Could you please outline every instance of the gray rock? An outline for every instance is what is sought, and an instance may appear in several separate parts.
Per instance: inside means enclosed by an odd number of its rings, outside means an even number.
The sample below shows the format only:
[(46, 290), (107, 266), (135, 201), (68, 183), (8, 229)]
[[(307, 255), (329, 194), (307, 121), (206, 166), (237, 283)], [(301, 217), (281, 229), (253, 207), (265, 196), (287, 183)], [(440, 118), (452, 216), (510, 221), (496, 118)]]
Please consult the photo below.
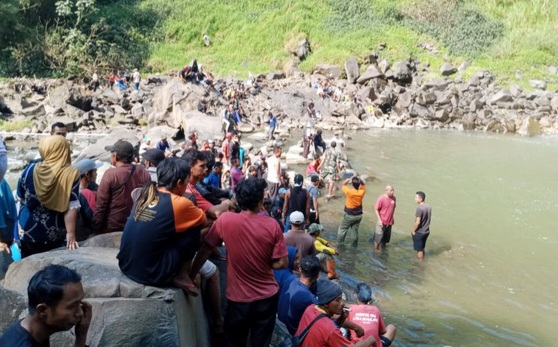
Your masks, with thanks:
[(480, 81), (478, 76), (474, 76), (470, 78), (467, 84), (467, 85), (469, 88), (474, 87), (478, 87), (480, 85)]
[(121, 97), (121, 96), (111, 89), (105, 89), (101, 95), (101, 97), (110, 103), (115, 104), (119, 104)]
[(28, 107), (21, 110), (21, 114), (22, 114), (27, 117), (42, 117), (46, 115), (46, 111), (44, 105), (40, 104), (39, 105)]
[(328, 77), (332, 77), (336, 79), (340, 77), (341, 75), (341, 70), (338, 66), (330, 64), (318, 64), (316, 67), (316, 72), (323, 75)]
[(558, 75), (558, 67), (556, 66), (549, 66), (548, 68), (548, 72), (552, 75)]
[(517, 98), (521, 95), (522, 91), (523, 91), (521, 87), (517, 85), (511, 85), (510, 87), (510, 91), (511, 95), (515, 98)]
[(410, 91), (408, 91), (401, 94), (398, 96), (398, 100), (395, 106), (401, 109), (405, 109), (408, 108), (411, 104), (413, 98), (412, 97), (412, 92)]
[(554, 95), (556, 96), (552, 97), (550, 104), (553, 111), (558, 112), (558, 95)]
[(405, 83), (407, 84), (412, 82), (412, 71), (407, 61), (399, 61), (395, 63), (391, 69), (392, 72), (393, 70), (393, 76), (395, 80), (401, 83)]
[(466, 69), (472, 64), (468, 61), (465, 61), (461, 63), (458, 68), (458, 72), (460, 72), (462, 73), (466, 71)]
[[(6, 307), (12, 317), (21, 315), (24, 309), (21, 298), (25, 296), (28, 282), (32, 275), (49, 264), (58, 264), (67, 266), (77, 271), (81, 276), (86, 298), (93, 306), (93, 318), (89, 329), (88, 344), (96, 347), (137, 346), (208, 346), (207, 326), (205, 322), (201, 298), (186, 297), (181, 290), (169, 288), (158, 288), (141, 285), (125, 277), (120, 271), (116, 257), (118, 250), (113, 248), (82, 247), (73, 251), (57, 250), (34, 255), (11, 265), (3, 285), (10, 292), (3, 290), (0, 299), (0, 307)], [(53, 345), (69, 345), (72, 338), (71, 332), (64, 332), (52, 337)], [(7, 311), (3, 310), (3, 318)]]
[(523, 136), (530, 136), (528, 137), (539, 135), (541, 134), (541, 127), (538, 121), (532, 118), (533, 117), (528, 117), (523, 120), (521, 127), (517, 132), (517, 133)]
[(441, 122), (445, 122), (449, 119), (449, 115), (448, 111), (444, 109), (440, 109), (439, 111), (438, 109), (434, 115), (434, 119)]
[(359, 76), (360, 71), (359, 70), (359, 66), (357, 58), (358, 57), (352, 56), (345, 61), (345, 70), (347, 78), (350, 84), (351, 83), (355, 83), (357, 79)]
[(437, 99), (436, 95), (434, 93), (430, 92), (420, 92), (416, 100), (417, 103), (424, 106), (427, 105), (433, 104)]
[(286, 77), (284, 72), (282, 71), (274, 71), (276, 72), (271, 72), (266, 75), (266, 79), (269, 80), (276, 80), (283, 79)]
[(445, 63), (441, 66), (440, 71), (443, 76), (449, 76), (456, 73), (457, 71), (457, 69), (453, 67), (450, 63)]
[(534, 88), (542, 90), (546, 90), (547, 86), (547, 85), (546, 81), (540, 80), (529, 80), (529, 84)]
[(359, 90), (357, 94), (364, 100), (368, 99), (371, 100), (375, 100), (377, 97), (373, 88), (369, 86), (362, 88)]
[(390, 65), (389, 62), (385, 59), (383, 59), (378, 65), (379, 70), (384, 74), (390, 69)]
[(303, 60), (310, 54), (311, 50), (309, 41), (305, 38), (299, 42), (298, 46), (296, 50), (296, 56), (302, 60)]
[(362, 84), (363, 84), (372, 79), (377, 78), (382, 78), (385, 76), (384, 75), (379, 69), (376, 65), (372, 64), (370, 65), (369, 65), (366, 71), (357, 79), (357, 83)]
[(503, 89), (494, 94), (490, 100), (490, 104), (495, 104), (499, 102), (509, 102), (513, 101), (513, 97), (508, 90), (504, 89)]
[(20, 293), (7, 289), (0, 285), (0, 312), (3, 312), (0, 316), (0, 332), (4, 331), (5, 329), (15, 321), (20, 318), (23, 312), (27, 311), (26, 293)]

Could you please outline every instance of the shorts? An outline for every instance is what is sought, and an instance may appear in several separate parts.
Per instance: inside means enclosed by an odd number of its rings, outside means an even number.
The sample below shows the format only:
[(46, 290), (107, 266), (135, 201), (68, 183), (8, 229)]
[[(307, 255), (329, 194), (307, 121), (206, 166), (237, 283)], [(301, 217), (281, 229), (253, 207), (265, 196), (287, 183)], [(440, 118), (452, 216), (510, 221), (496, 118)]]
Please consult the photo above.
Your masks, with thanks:
[(415, 251), (424, 251), (427, 239), (429, 235), (429, 233), (424, 234), (418, 233), (414, 233), (416, 234), (412, 236), (413, 242), (413, 247)]
[(377, 223), (376, 226), (374, 241), (378, 244), (383, 243), (389, 243), (391, 238), (391, 233), (392, 225), (383, 225), (380, 227)]
[(207, 279), (209, 278), (215, 274), (217, 270), (217, 266), (213, 263), (211, 261), (207, 260), (202, 266), (199, 271), (199, 273), (203, 279)]

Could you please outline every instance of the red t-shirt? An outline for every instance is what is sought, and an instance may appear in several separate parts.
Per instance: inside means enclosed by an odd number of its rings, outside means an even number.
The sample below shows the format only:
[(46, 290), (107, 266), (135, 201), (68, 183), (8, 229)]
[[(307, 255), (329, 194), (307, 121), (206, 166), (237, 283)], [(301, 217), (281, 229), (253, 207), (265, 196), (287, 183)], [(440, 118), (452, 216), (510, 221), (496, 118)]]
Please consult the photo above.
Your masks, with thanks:
[(96, 195), (92, 190), (88, 189), (82, 189), (80, 192), (85, 198), (89, 204), (90, 207), (93, 213), (95, 211), (96, 199)]
[(386, 333), (386, 330), (383, 319), (379, 310), (376, 306), (368, 305), (352, 305), (347, 320), (348, 320), (360, 326), (364, 329), (365, 333), (361, 338), (357, 338), (355, 331), (351, 330), (351, 337), (352, 341), (359, 341), (367, 338), (370, 336), (374, 336), (376, 340), (376, 347), (383, 347), (380, 335)]
[[(318, 347), (319, 346), (340, 347), (353, 346), (353, 344), (342, 335), (340, 329), (336, 327), (335, 323), (328, 317), (324, 317), (315, 322), (310, 329), (302, 344), (304, 346)], [(304, 329), (320, 314), (325, 313), (315, 305), (310, 305), (305, 310), (296, 333), (297, 336), (301, 334)]]
[(191, 180), (187, 185), (186, 192), (194, 195), (196, 199), (196, 206), (203, 210), (206, 213), (208, 209), (213, 206), (213, 204), (203, 197), (200, 192), (199, 192)]
[(223, 241), (227, 249), (227, 272), (226, 295), (228, 299), (237, 302), (251, 302), (268, 298), (276, 294), (279, 288), (274, 276), (271, 265), (272, 259), (279, 259), (288, 255), (282, 231), (276, 221), (270, 217), (255, 215), (244, 211), (240, 213), (225, 212), (214, 222), (205, 239), (208, 244), (217, 248)]
[(377, 199), (376, 205), (375, 203), (375, 208), (379, 213), (383, 225), (394, 225), (394, 211), (396, 207), (396, 200), (395, 195), (391, 198), (383, 194)]

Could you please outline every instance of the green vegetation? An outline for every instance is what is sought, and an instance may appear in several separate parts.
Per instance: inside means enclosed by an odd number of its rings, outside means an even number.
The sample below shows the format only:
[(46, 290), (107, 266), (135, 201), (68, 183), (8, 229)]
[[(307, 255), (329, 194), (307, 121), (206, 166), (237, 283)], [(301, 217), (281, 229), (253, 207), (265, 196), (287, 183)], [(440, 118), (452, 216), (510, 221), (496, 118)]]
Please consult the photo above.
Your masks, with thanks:
[(0, 119), (0, 131), (4, 131), (15, 132), (19, 131), (26, 127), (31, 127), (32, 123), (33, 123), (32, 120), (18, 121), (16, 122), (4, 120)]
[[(473, 62), (468, 74), (480, 69), (488, 69), (494, 72), (501, 82), (527, 84), (527, 78), (541, 78), (547, 75), (547, 66), (553, 64), (558, 53), (558, 2), (553, 0), (320, 0), (311, 1), (289, 0), (4, 0), (0, 6), (0, 32), (10, 27), (10, 35), (0, 36), (0, 44), (11, 57), (8, 62), (0, 62), (0, 75), (40, 73), (44, 75), (89, 73), (95, 66), (107, 73), (110, 69), (139, 67), (144, 71), (165, 72), (179, 69), (195, 58), (215, 74), (245, 76), (250, 72), (261, 73), (284, 68), (291, 59), (293, 50), (301, 39), (306, 38), (311, 42), (312, 54), (299, 65), (303, 71), (311, 71), (319, 62), (342, 64), (349, 55), (363, 56), (377, 49), (379, 43), (387, 46), (381, 53), (391, 61), (413, 57), (430, 64), (433, 76), (437, 74), (446, 54), (455, 65), (467, 59)], [(434, 45), (440, 53), (434, 55), (420, 47), (421, 42)], [(204, 47), (202, 36), (205, 32), (212, 39), (211, 47)], [(517, 69), (524, 76), (521, 82), (514, 80)], [(557, 84), (550, 81), (549, 88)]]

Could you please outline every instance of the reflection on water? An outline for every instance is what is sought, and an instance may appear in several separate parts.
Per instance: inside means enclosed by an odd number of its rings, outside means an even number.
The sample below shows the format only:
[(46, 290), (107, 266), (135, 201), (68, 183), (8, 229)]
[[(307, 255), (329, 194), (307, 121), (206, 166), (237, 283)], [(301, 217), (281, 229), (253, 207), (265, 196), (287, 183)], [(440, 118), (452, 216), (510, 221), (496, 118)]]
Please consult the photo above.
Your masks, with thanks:
[[(364, 202), (365, 216), (359, 230), (359, 248), (355, 251), (348, 247), (341, 249), (338, 268), (351, 287), (361, 280), (373, 286), (386, 322), (396, 324), (399, 328), (394, 346), (557, 346), (555, 328), (558, 324), (558, 312), (555, 294), (558, 290), (558, 259), (555, 254), (558, 243), (556, 224), (558, 220), (558, 189), (554, 189), (558, 170), (558, 138), (526, 138), (480, 134), (395, 130), (376, 130), (351, 134), (352, 140), (347, 141), (347, 153), (354, 168), (377, 179), (367, 183), (367, 195)], [(386, 184), (393, 184), (398, 202), (391, 242), (382, 252), (375, 252), (369, 240), (375, 222), (373, 206)], [(426, 261), (416, 261), (410, 236), (415, 210), (414, 195), (417, 190), (426, 191), (428, 203), (433, 207), (432, 235), (428, 239)], [(338, 197), (327, 203), (320, 202), (320, 215), (329, 217), (324, 223), (328, 240), (335, 240), (337, 226), (342, 216), (343, 196), (338, 192)]]

